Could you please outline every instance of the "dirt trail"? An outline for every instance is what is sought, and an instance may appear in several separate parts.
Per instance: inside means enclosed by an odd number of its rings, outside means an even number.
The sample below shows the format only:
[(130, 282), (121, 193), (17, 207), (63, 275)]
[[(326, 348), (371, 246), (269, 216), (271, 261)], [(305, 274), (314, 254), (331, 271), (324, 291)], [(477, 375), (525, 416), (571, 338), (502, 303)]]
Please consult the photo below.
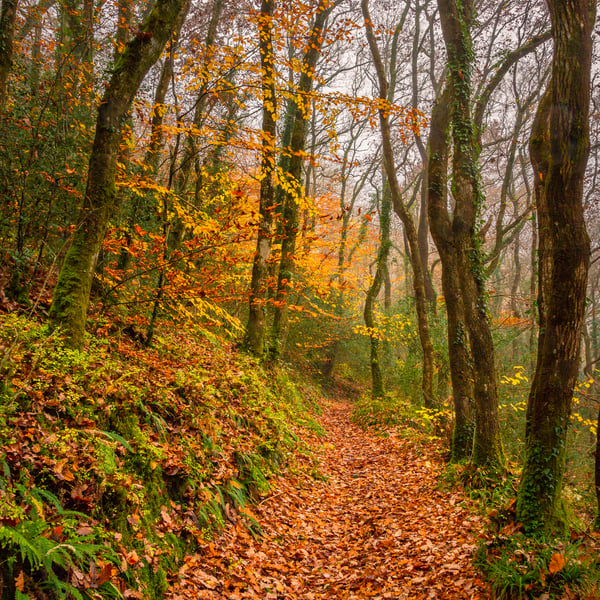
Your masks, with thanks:
[(234, 600), (244, 598), (271, 600), (448, 599), (482, 599), (488, 597), (471, 564), (478, 520), (459, 505), (463, 498), (459, 493), (443, 493), (436, 489), (436, 476), (440, 468), (430, 456), (424, 455), (410, 442), (393, 435), (387, 438), (364, 432), (349, 421), (351, 406), (343, 403), (333, 403), (326, 407), (321, 421), (328, 433), (320, 442), (321, 470), (327, 481), (316, 480), (305, 476), (276, 480), (271, 494), (253, 511), (265, 534), (256, 540), (238, 523), (219, 538), (207, 544), (200, 555), (188, 557), (169, 596), (170, 600), (202, 598)]

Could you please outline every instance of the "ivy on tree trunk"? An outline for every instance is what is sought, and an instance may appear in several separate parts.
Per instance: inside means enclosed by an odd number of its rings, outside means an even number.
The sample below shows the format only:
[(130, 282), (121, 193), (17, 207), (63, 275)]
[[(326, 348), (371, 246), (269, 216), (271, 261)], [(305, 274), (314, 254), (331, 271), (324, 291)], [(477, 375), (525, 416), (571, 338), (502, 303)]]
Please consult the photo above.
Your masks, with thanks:
[(584, 221), (583, 184), (590, 144), (589, 131), (590, 78), (592, 43), (591, 36), (595, 18), (596, 4), (594, 0), (548, 0), (554, 44), (551, 78), (543, 98), (538, 107), (530, 139), (530, 159), (533, 167), (539, 242), (538, 298), (539, 326), (537, 362), (526, 413), (526, 457), (517, 499), (517, 517), (529, 532), (562, 530), (565, 526), (561, 498), (566, 440), (574, 387), (577, 378), (590, 254), (590, 242)]
[(475, 417), (474, 413), (472, 359), (470, 355), (466, 330), (464, 308), (461, 292), (457, 256), (451, 219), (448, 209), (447, 188), (450, 136), (449, 132), (451, 116), (451, 90), (448, 86), (441, 95), (432, 112), (428, 150), (427, 175), (428, 215), (431, 233), (439, 253), (442, 266), (442, 284), (447, 315), (447, 336), (454, 409), (454, 426), (452, 438), (451, 454), (452, 460), (457, 461), (470, 458), (472, 454)]
[(363, 314), (370, 338), (370, 361), (372, 381), (372, 398), (382, 398), (385, 393), (379, 348), (379, 338), (375, 330), (376, 326), (374, 314), (374, 306), (384, 280), (387, 269), (387, 262), (391, 246), (390, 236), (391, 214), (391, 197), (389, 187), (386, 182), (383, 190), (380, 211), (380, 240), (377, 258), (375, 275), (367, 292)]
[(448, 66), (452, 95), (451, 116), (453, 151), (452, 164), (452, 190), (456, 205), (452, 222), (453, 243), (464, 311), (465, 323), (473, 359), (474, 395), (476, 410), (476, 421), (473, 450), (473, 463), (501, 471), (505, 460), (501, 441), (498, 412), (498, 390), (494, 348), (489, 317), (487, 312), (482, 243), (478, 228), (478, 220), (482, 206), (483, 198), (478, 170), (478, 149), (476, 133), (471, 114), (471, 75), (473, 59), (471, 28), (474, 18), (474, 8), (472, 0), (438, 0), (442, 28), (448, 56)]

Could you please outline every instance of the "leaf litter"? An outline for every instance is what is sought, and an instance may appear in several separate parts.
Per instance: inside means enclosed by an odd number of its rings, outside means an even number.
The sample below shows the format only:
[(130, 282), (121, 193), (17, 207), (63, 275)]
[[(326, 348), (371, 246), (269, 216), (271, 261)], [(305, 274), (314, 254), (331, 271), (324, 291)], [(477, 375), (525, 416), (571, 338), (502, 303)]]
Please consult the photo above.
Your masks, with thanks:
[(470, 563), (482, 525), (479, 517), (464, 507), (461, 492), (442, 492), (436, 482), (441, 466), (433, 450), (416, 445), (393, 431), (386, 437), (362, 430), (350, 421), (351, 404), (331, 401), (326, 407), (320, 421), (326, 431), (325, 435), (310, 441), (320, 462), (319, 476), (309, 476), (305, 471), (272, 479), (271, 491), (259, 500), (250, 513), (261, 525), (262, 535), (253, 535), (239, 518), (233, 517), (231, 525), (216, 538), (202, 543), (200, 552), (186, 557), (167, 595), (169, 600), (197, 599), (330, 600), (360, 600), (483, 599), (489, 597), (485, 585)]

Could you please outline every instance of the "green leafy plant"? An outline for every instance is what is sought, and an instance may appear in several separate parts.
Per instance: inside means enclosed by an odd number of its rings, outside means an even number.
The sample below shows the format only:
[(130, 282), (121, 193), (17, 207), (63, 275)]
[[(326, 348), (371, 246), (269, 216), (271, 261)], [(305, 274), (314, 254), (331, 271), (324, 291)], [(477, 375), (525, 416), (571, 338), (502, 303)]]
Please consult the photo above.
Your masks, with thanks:
[(504, 533), (500, 533), (481, 543), (474, 560), (477, 567), (480, 568), (490, 583), (494, 596), (498, 600), (519, 600), (543, 598), (547, 600), (554, 598), (597, 597), (600, 574), (597, 557), (589, 553), (584, 544), (537, 538), (527, 537), (517, 532), (511, 531)]
[(112, 565), (117, 563), (117, 554), (101, 542), (91, 527), (82, 527), (79, 520), (86, 516), (75, 511), (64, 510), (56, 496), (45, 490), (17, 485), (14, 491), (21, 499), (22, 512), (20, 516), (15, 514), (11, 517), (1, 518), (0, 543), (4, 557), (0, 563), (0, 570), (5, 587), (11, 588), (15, 598), (21, 600), (36, 597), (31, 595), (37, 589), (49, 590), (56, 598), (71, 598), (82, 600), (93, 597), (87, 590), (102, 588), (105, 597), (120, 597), (120, 593), (110, 580), (113, 569)]

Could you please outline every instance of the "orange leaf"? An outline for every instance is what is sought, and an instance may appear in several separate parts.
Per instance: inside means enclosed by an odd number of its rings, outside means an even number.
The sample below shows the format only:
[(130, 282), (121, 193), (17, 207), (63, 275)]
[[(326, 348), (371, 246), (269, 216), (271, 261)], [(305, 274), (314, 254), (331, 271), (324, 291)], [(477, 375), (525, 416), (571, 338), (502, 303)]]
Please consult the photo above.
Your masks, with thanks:
[(112, 575), (112, 571), (113, 567), (110, 563), (107, 563), (102, 566), (98, 575), (96, 584), (99, 586), (108, 581), (109, 581)]
[(549, 573), (552, 574), (556, 573), (563, 569), (565, 565), (565, 560), (564, 556), (560, 553), (555, 553), (551, 558), (548, 568)]
[(20, 571), (14, 582), (15, 586), (18, 591), (23, 592), (24, 588), (24, 576), (23, 571)]

